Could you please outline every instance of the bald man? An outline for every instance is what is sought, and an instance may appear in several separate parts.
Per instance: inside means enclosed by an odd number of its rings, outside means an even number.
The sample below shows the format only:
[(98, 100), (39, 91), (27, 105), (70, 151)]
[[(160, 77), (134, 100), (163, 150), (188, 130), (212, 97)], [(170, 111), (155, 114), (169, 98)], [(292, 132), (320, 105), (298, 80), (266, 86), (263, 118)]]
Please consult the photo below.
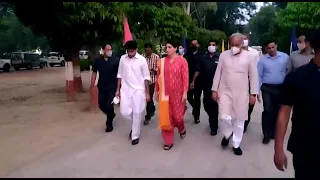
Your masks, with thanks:
[[(229, 41), (232, 49), (222, 52), (219, 58), (218, 64), (213, 81), (212, 90), (212, 96), (213, 100), (217, 101), (219, 105), (219, 113), (221, 124), (219, 125), (224, 136), (221, 143), (222, 147), (227, 147), (228, 145), (232, 134), (233, 148), (234, 155), (242, 155), (242, 151), (240, 147), (240, 144), (242, 140), (245, 120), (248, 120), (248, 104), (254, 104), (258, 93), (258, 78), (257, 63), (253, 61), (249, 52), (242, 49), (244, 39), (242, 34), (238, 33), (233, 33), (230, 37)], [(249, 93), (249, 81), (250, 83), (250, 96)]]
[(117, 87), (117, 75), (119, 63), (119, 58), (113, 56), (112, 49), (111, 45), (107, 44), (104, 48), (103, 52), (103, 56), (100, 57), (95, 60), (92, 66), (92, 69), (91, 88), (94, 86), (96, 80), (97, 74), (98, 71), (99, 73), (99, 77), (97, 86), (99, 91), (98, 97), (98, 101), (99, 107), (103, 113), (107, 116), (106, 123), (106, 132), (110, 132), (113, 131), (113, 120), (115, 116), (114, 110), (114, 106), (112, 103), (115, 96), (116, 91)]

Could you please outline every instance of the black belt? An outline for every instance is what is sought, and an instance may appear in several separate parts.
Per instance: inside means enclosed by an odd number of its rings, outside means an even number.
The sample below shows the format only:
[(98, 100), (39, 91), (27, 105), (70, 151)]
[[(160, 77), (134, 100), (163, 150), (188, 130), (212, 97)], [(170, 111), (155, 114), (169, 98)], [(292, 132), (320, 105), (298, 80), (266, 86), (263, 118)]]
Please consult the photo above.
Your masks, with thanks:
[(261, 85), (272, 87), (278, 88), (283, 84), (270, 84), (264, 83)]

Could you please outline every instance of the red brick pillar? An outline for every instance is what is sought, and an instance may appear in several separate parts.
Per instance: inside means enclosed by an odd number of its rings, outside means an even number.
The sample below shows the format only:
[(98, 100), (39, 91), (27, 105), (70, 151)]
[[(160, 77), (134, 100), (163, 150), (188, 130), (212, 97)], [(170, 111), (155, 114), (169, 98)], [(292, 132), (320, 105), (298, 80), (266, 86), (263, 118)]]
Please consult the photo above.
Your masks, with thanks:
[(73, 74), (73, 63), (71, 62), (66, 62), (65, 66), (66, 72), (65, 71), (66, 82), (66, 87), (67, 101), (74, 101), (75, 99), (75, 90)]
[[(98, 91), (99, 93), (97, 86), (98, 81), (99, 77), (99, 73), (97, 71), (96, 82), (95, 80), (94, 85), (90, 90), (90, 100), (91, 108), (98, 108)], [(92, 75), (92, 70), (91, 73)]]

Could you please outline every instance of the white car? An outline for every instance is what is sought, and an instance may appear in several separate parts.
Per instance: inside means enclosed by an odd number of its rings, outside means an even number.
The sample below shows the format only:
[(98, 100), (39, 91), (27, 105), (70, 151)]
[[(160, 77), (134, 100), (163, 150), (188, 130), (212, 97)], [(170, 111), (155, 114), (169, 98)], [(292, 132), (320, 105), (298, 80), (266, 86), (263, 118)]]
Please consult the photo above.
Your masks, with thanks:
[(80, 50), (79, 53), (79, 58), (82, 59), (88, 59), (88, 51), (84, 50)]
[(57, 52), (49, 52), (48, 57), (46, 60), (48, 64), (52, 67), (55, 65), (65, 66), (65, 59), (63, 55), (61, 53)]
[(11, 68), (11, 60), (9, 59), (0, 59), (0, 70), (3, 70), (5, 72), (9, 72)]

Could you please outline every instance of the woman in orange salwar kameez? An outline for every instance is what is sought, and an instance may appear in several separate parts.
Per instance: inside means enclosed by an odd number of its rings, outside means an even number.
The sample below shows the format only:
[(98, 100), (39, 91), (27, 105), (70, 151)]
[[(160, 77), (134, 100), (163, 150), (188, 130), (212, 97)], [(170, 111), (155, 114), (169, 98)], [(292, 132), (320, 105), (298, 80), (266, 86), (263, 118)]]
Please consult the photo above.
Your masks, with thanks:
[(158, 78), (155, 89), (155, 94), (158, 101), (159, 126), (162, 132), (162, 136), (164, 140), (164, 149), (169, 150), (172, 148), (174, 140), (174, 128), (177, 127), (179, 131), (182, 140), (186, 135), (186, 130), (184, 124), (184, 116), (186, 109), (186, 103), (188, 87), (188, 65), (186, 60), (182, 57), (177, 54), (178, 43), (172, 42), (167, 42), (166, 45), (166, 50), (167, 56), (159, 61), (158, 68)]

